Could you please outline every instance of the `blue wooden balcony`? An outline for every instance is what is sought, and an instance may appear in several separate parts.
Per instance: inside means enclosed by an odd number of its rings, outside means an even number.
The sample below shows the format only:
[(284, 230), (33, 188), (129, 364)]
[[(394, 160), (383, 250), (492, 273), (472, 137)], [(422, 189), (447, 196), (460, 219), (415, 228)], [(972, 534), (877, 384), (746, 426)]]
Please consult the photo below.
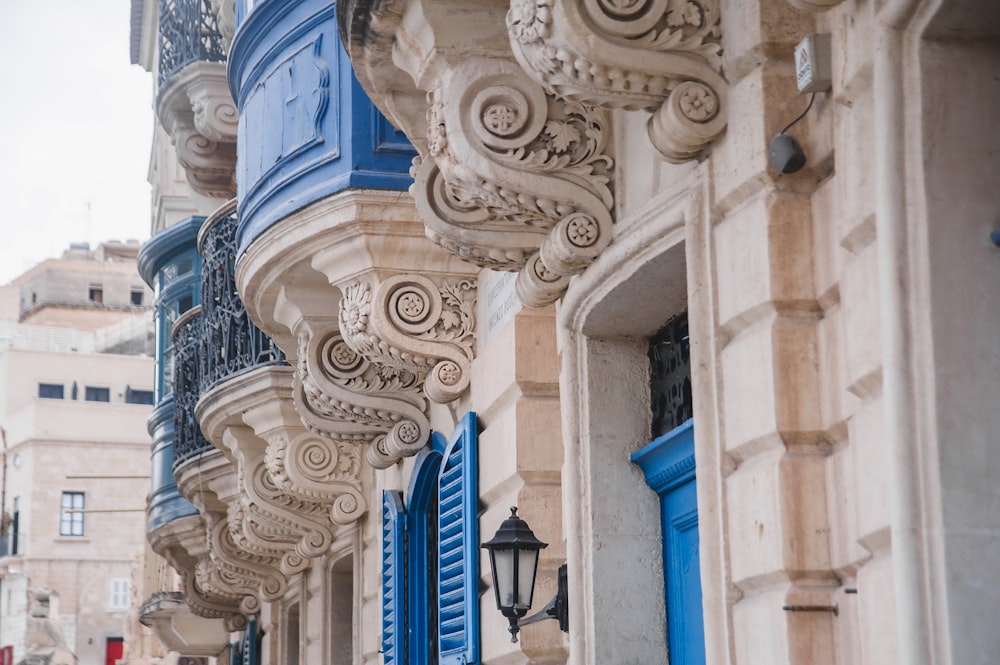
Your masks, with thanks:
[(237, 235), (238, 250), (241, 255), (251, 243), (288, 215), (312, 203), (349, 188), (406, 190), (412, 181), (408, 173), (412, 158), (416, 154), (401, 131), (396, 130), (372, 105), (354, 75), (351, 64), (339, 40), (334, 15), (334, 3), (327, 0), (288, 0), (281, 2), (264, 2), (247, 12), (245, 1), (237, 4), (238, 27), (229, 53), (229, 84), (240, 114), (237, 148), (237, 177), (240, 223)]
[(174, 454), (173, 346), (170, 331), (177, 318), (199, 302), (201, 264), (196, 245), (198, 231), (204, 223), (204, 218), (195, 216), (184, 220), (158, 233), (143, 246), (138, 258), (138, 270), (155, 294), (155, 349), (156, 365), (154, 382), (156, 407), (146, 424), (152, 440), (151, 457), (151, 480), (150, 501), (147, 513), (147, 531), (152, 532), (174, 520), (198, 513), (195, 507), (179, 495), (172, 473)]

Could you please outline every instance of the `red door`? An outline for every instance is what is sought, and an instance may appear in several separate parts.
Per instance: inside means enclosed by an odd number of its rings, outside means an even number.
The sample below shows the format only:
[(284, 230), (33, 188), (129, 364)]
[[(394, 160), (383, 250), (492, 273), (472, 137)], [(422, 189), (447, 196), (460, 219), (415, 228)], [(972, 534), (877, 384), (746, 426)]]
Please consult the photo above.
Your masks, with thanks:
[(108, 637), (106, 644), (106, 654), (105, 665), (116, 665), (117, 661), (123, 657), (123, 638), (115, 637)]

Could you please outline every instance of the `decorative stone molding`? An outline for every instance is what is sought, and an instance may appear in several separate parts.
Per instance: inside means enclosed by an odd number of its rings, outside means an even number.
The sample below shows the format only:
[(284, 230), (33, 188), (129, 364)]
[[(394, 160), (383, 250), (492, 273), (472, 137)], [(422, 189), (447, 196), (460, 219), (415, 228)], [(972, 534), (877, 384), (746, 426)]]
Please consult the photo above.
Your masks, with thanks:
[(236, 195), (233, 177), (236, 161), (236, 142), (238, 114), (228, 88), (225, 63), (196, 60), (165, 81), (157, 96), (156, 107), (161, 124), (170, 136), (180, 164), (185, 168), (188, 182), (195, 191), (209, 197), (228, 199)]
[[(249, 247), (237, 267), (237, 285), (255, 322), (282, 348), (295, 371), (291, 398), (303, 425), (315, 436), (286, 434), (283, 438), (254, 429), (269, 442), (269, 470), (276, 483), (290, 492), (314, 499), (330, 481), (323, 476), (347, 461), (344, 450), (358, 448), (349, 465), (359, 464), (363, 446), (364, 460), (373, 468), (386, 468), (422, 449), (429, 439), (428, 398), (446, 400), (458, 395), (467, 383), (468, 366), (475, 347), (472, 335), (476, 268), (428, 241), (411, 197), (402, 192), (347, 190), (318, 202), (286, 218)], [(316, 459), (314, 468), (280, 469), (295, 446)], [(439, 368), (438, 390), (425, 391), (427, 373)], [(406, 309), (406, 318), (390, 317), (387, 309), (373, 311), (373, 306)], [(349, 519), (355, 508), (343, 498), (344, 519)], [(335, 523), (339, 523), (336, 503), (331, 514)]]
[(441, 279), (436, 282), (421, 275), (396, 275), (383, 280), (365, 279), (353, 281), (343, 289), (344, 295), (340, 303), (340, 330), (344, 340), (355, 351), (374, 363), (410, 372), (415, 376), (424, 377), (423, 391), (434, 402), (445, 403), (455, 400), (468, 388), (474, 349), (476, 287), (474, 281)]
[[(333, 541), (335, 524), (349, 524), (365, 512), (365, 506), (358, 476), (341, 475), (337, 482), (328, 482), (322, 493), (294, 486), (291, 477), (302, 477), (303, 459), (269, 450), (269, 441), (299, 439), (305, 430), (293, 406), (293, 370), (289, 367), (271, 365), (250, 371), (218, 384), (200, 399), (196, 412), (207, 438), (229, 452), (236, 465), (236, 492), (227, 502), (227, 525), (230, 538), (236, 547), (252, 556), (278, 562), (277, 567), (284, 576), (291, 577), (308, 567), (309, 560), (327, 553)], [(270, 475), (269, 466), (275, 466), (281, 471), (280, 484)], [(267, 463), (279, 457), (286, 463), (280, 465)], [(359, 464), (350, 470), (361, 472)]]
[(565, 289), (565, 277), (581, 272), (611, 242), (614, 199), (611, 178), (610, 118), (603, 109), (549, 95), (512, 63), (496, 59), (475, 58), (452, 69), (446, 83), (436, 86), (429, 95), (428, 126), (428, 159), (417, 167), (413, 192), (428, 229), (429, 237), (468, 260), (493, 269), (520, 270), (519, 291), (530, 305), (541, 306), (554, 301)]
[(642, 3), (631, 0), (512, 0), (507, 21), (513, 52), (526, 71), (556, 95), (584, 103), (653, 112), (647, 129), (652, 143), (668, 161), (680, 163), (698, 157), (712, 140), (722, 133), (726, 125), (726, 83), (721, 74), (720, 12), (718, 0), (650, 0)]
[(206, 518), (199, 513), (175, 520), (149, 534), (151, 548), (166, 559), (182, 578), (185, 602), (194, 615), (212, 619), (223, 619), (228, 630), (241, 630), (247, 624), (247, 618), (241, 611), (240, 604), (243, 594), (216, 575), (216, 582), (208, 586), (198, 581), (206, 576), (205, 566), (212, 566), (209, 553)]
[(308, 325), (299, 334), (299, 346), (294, 394), (295, 405), (307, 429), (335, 441), (367, 445), (366, 460), (376, 468), (385, 468), (403, 457), (415, 455), (425, 444), (430, 431), (425, 402), (421, 394), (422, 377), (409, 370), (375, 364), (355, 351), (335, 328), (319, 335), (314, 334)]

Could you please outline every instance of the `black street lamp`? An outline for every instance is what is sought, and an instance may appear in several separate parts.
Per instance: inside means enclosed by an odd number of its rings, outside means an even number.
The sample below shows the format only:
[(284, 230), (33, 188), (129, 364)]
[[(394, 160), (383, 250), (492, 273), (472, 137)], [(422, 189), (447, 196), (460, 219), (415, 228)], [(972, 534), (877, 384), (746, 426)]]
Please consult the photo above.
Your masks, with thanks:
[(539, 552), (548, 545), (537, 539), (526, 522), (518, 517), (516, 507), (511, 507), (511, 516), (503, 521), (493, 539), (482, 544), (489, 552), (497, 607), (510, 623), (511, 642), (517, 642), (517, 634), (522, 626), (550, 618), (559, 620), (561, 630), (568, 633), (568, 613), (566, 589), (566, 564), (559, 568), (558, 593), (547, 606), (533, 616), (521, 620), (531, 607)]

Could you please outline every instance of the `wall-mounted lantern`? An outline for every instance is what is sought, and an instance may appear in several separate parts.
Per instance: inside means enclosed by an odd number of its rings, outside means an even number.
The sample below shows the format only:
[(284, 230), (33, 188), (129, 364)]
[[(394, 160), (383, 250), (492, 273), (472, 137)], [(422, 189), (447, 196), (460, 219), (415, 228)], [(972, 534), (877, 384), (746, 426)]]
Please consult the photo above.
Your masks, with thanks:
[(481, 545), (489, 551), (497, 608), (510, 621), (511, 642), (517, 642), (517, 634), (522, 626), (548, 619), (558, 619), (561, 631), (568, 632), (568, 607), (566, 573), (566, 563), (559, 568), (558, 579), (558, 590), (555, 597), (540, 611), (530, 617), (522, 619), (531, 607), (539, 552), (548, 545), (537, 539), (526, 522), (518, 517), (516, 507), (511, 507), (511, 516), (505, 519), (492, 539)]

